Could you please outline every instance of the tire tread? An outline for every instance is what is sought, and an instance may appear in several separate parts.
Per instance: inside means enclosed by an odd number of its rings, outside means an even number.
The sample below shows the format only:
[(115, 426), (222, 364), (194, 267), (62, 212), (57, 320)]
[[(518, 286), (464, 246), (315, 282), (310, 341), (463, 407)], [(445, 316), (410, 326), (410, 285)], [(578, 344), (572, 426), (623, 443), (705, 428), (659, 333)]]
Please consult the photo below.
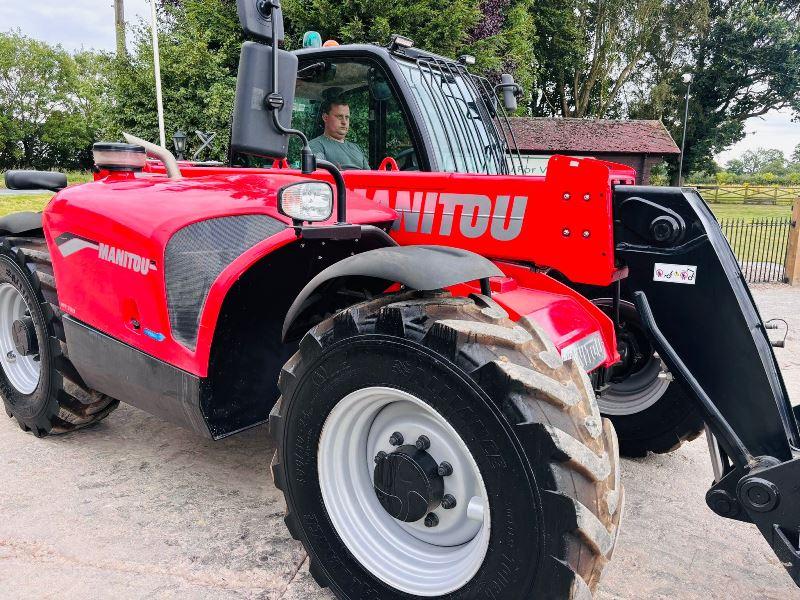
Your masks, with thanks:
[[(277, 446), (272, 468), (275, 484), (284, 491), (286, 484), (283, 463), (283, 429), (288, 399), (292, 396), (297, 375), (328, 345), (347, 336), (374, 332), (411, 338), (446, 357), (467, 372), (491, 396), (516, 428), (520, 441), (532, 450), (527, 454), (534, 455), (539, 447), (546, 464), (533, 465), (551, 499), (544, 503), (559, 515), (561, 549), (552, 556), (554, 567), (546, 572), (553, 582), (544, 583), (552, 598), (589, 599), (599, 580), (601, 572), (613, 553), (625, 494), (619, 480), (618, 443), (611, 422), (600, 417), (594, 393), (587, 376), (573, 360), (562, 362), (553, 344), (539, 327), (527, 320), (515, 324), (497, 304), (485, 297), (455, 298), (446, 293), (408, 292), (380, 297), (348, 308), (309, 331), (281, 374), (279, 385), (282, 395), (270, 419), (270, 432)], [(310, 573), (323, 588), (330, 585), (329, 576), (312, 555)], [(302, 532), (289, 507), (286, 520), (291, 536), (303, 542)]]
[(44, 238), (5, 238), (0, 245), (0, 252), (15, 261), (27, 278), (39, 300), (46, 325), (53, 366), (51, 378), (51, 393), (55, 398), (55, 402), (50, 402), (46, 411), (30, 421), (14, 413), (13, 406), (4, 399), (6, 413), (17, 420), (22, 430), (33, 432), (37, 437), (66, 433), (92, 425), (102, 420), (118, 407), (118, 401), (88, 388), (81, 380), (69, 359), (62, 322), (62, 312), (59, 306), (51, 259)]

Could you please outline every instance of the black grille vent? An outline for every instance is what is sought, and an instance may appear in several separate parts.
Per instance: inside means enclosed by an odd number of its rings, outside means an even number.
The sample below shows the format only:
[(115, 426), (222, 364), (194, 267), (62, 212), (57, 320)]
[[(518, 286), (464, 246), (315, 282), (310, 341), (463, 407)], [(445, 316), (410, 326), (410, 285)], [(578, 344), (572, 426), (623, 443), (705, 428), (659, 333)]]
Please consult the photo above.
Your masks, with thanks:
[(187, 347), (194, 350), (196, 346), (200, 317), (208, 293), (212, 284), (226, 266), (251, 247), (283, 230), (286, 226), (274, 218), (264, 215), (246, 215), (210, 219), (187, 226), (175, 233), (167, 245), (165, 257), (165, 272), (168, 306), (173, 337)]

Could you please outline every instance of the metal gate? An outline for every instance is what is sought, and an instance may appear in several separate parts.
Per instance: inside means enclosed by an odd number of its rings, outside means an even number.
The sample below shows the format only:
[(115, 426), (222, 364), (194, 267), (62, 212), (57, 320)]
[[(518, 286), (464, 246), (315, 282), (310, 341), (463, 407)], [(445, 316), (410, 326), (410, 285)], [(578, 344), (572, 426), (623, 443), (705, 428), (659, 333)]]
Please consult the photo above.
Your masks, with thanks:
[(729, 218), (720, 220), (720, 225), (732, 248), (741, 266), (743, 274), (749, 283), (773, 282), (786, 282), (785, 268), (788, 246), (788, 241), (792, 221), (790, 217), (770, 217), (757, 219)]

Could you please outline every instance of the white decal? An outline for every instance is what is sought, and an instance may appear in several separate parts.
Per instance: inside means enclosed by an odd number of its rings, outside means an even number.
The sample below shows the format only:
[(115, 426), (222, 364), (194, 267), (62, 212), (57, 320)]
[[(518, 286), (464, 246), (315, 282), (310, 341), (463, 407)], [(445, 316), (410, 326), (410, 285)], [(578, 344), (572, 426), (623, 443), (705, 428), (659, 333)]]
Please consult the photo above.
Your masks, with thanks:
[(590, 371), (606, 360), (606, 353), (602, 338), (598, 331), (591, 334), (563, 348), (560, 353), (562, 360), (574, 359), (582, 366), (585, 371)]
[(57, 241), (59, 251), (63, 257), (67, 257), (75, 253), (85, 249), (97, 249), (97, 244), (85, 239), (74, 237), (67, 238), (63, 237)]
[(432, 234), (434, 219), (438, 212), (441, 216), (437, 235), (450, 236), (456, 228), (460, 234), (468, 238), (479, 238), (487, 234), (498, 241), (511, 241), (520, 235), (528, 199), (528, 196), (498, 196), (493, 199), (488, 196), (477, 194), (461, 194), (449, 193), (397, 191), (393, 207), (390, 202), (390, 191), (385, 189), (372, 190), (360, 189), (356, 191), (369, 195), (372, 191), (372, 200), (382, 205), (395, 209), (398, 213), (398, 218), (393, 225), (393, 229), (413, 233)]
[(103, 243), (99, 243), (98, 255), (99, 259), (107, 261), (146, 276), (150, 270), (156, 270), (156, 266), (154, 262), (138, 255), (127, 251), (123, 249), (113, 247)]
[(655, 281), (694, 285), (696, 282), (697, 266), (691, 265), (683, 265), (663, 263), (656, 263), (654, 267), (654, 273), (653, 280)]

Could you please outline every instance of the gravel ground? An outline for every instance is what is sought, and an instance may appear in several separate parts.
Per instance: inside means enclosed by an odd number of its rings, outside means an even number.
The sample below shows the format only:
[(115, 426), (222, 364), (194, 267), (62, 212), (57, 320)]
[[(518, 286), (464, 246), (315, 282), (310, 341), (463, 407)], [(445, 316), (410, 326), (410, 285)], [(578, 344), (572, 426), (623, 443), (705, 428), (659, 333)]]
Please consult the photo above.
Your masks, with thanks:
[[(268, 466), (273, 450), (263, 427), (220, 442), (208, 442), (125, 405), (99, 426), (73, 435), (38, 440), (20, 431), (11, 420), (0, 419), (0, 598), (148, 598), (254, 598), (296, 600), (333, 598), (310, 579), (302, 546), (290, 539), (282, 524), (283, 499), (271, 483)], [(705, 507), (704, 495), (712, 476), (705, 441), (701, 438), (670, 455), (623, 461), (623, 480), (627, 489), (626, 514), (616, 552), (596, 597), (602, 599), (800, 599), (800, 594), (753, 526), (716, 517)], [(758, 286), (753, 290), (764, 318), (785, 317), (792, 325), (786, 348), (776, 351), (790, 390), (800, 390), (800, 290), (784, 286)]]

